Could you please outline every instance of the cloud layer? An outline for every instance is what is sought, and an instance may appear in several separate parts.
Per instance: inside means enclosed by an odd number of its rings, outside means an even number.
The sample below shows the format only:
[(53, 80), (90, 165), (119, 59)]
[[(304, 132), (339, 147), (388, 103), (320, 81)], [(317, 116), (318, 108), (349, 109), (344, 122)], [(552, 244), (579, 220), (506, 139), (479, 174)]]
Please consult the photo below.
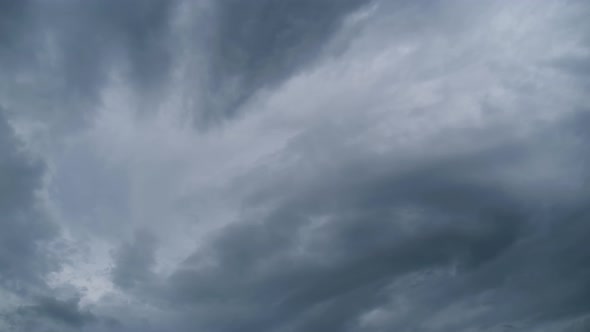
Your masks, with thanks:
[(477, 331), (586, 331), (590, 325), (590, 258), (584, 241), (590, 236), (590, 133), (589, 97), (590, 27), (587, 22), (590, 6), (582, 1), (362, 1), (358, 0), (150, 1), (0, 1), (0, 296), (0, 331), (358, 331), (472, 332)]

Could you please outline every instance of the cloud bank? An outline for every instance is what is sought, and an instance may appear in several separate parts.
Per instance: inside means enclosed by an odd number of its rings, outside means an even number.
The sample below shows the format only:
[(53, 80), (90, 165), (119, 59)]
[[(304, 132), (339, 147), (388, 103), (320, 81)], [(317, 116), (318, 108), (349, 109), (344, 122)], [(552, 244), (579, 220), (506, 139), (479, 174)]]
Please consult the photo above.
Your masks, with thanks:
[(575, 0), (509, 1), (262, 0), (22, 1), (0, 0), (0, 325), (0, 331), (322, 331), (412, 331), (423, 332), (528, 331), (586, 331), (590, 325), (590, 258), (585, 243), (590, 234), (590, 118), (589, 81), (590, 47), (589, 4)]

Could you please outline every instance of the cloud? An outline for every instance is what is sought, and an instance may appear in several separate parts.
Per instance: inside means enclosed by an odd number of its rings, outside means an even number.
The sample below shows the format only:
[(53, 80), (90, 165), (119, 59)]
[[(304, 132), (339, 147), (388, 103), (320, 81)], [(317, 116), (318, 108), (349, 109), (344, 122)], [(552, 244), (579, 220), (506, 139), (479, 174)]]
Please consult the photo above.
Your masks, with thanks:
[[(0, 254), (0, 293), (4, 299), (0, 303), (0, 328), (4, 329), (8, 326), (20, 326), (21, 309), (16, 314), (11, 308), (49, 291), (46, 278), (49, 274), (58, 270), (62, 260), (57, 254), (60, 250), (60, 228), (52, 220), (43, 198), (43, 184), (46, 167), (42, 162), (32, 156), (4, 116), (4, 111), (0, 109)], [(72, 318), (55, 303), (45, 301), (42, 305), (25, 310), (33, 315), (57, 315), (66, 320)]]
[(115, 266), (113, 267), (112, 274), (114, 284), (123, 288), (131, 288), (142, 282), (148, 282), (153, 277), (151, 269), (155, 263), (155, 245), (156, 238), (148, 232), (145, 231), (137, 233), (132, 243), (124, 245), (115, 253)]
[(0, 191), (0, 229), (0, 271), (2, 285), (11, 284), (15, 285), (41, 282), (44, 274), (54, 269), (56, 262), (44, 248), (57, 236), (58, 228), (50, 222), (44, 212), (38, 199), (37, 191), (42, 185), (44, 168), (43, 164), (28, 155), (23, 145), (14, 134), (13, 130), (6, 120), (3, 114), (0, 110), (0, 153), (2, 157), (0, 164), (0, 180), (2, 184)]
[(29, 317), (29, 319), (37, 320), (40, 318), (59, 323), (71, 328), (80, 328), (89, 323), (93, 322), (96, 318), (89, 312), (80, 311), (78, 300), (75, 298), (62, 301), (54, 298), (40, 298), (37, 304), (19, 307), (16, 314), (22, 318)]
[(588, 34), (583, 28), (589, 7), (581, 1), (439, 2), (302, 0), (216, 1), (68, 1), (0, 3), (4, 39), (0, 44), (0, 63), (8, 69), (0, 82), (0, 102), (6, 110), (0, 124), (0, 207), (2, 232), (0, 236), (0, 328), (98, 331), (383, 331), (400, 330), (456, 332), (521, 330), (535, 332), (584, 330), (590, 311), (587, 256), (589, 151), (587, 78)]
[[(534, 157), (516, 154), (514, 158), (505, 158), (509, 147), (435, 162), (429, 161), (424, 169), (416, 165), (406, 172), (368, 172), (368, 176), (354, 176), (339, 168), (334, 179), (303, 185), (301, 193), (292, 187), (279, 189), (290, 194), (261, 219), (245, 220), (224, 229), (208, 248), (198, 250), (169, 280), (171, 303), (178, 303), (196, 317), (192, 324), (201, 324), (204, 329), (231, 331), (243, 328), (254, 330), (306, 330), (311, 329), (356, 330), (362, 327), (362, 317), (371, 310), (396, 310), (387, 303), (396, 299), (395, 285), (406, 277), (411, 279), (399, 296), (405, 298), (412, 310), (407, 318), (366, 327), (370, 330), (405, 328), (426, 329), (429, 324), (442, 331), (466, 328), (485, 328), (520, 319), (542, 319), (547, 314), (554, 319), (586, 312), (584, 301), (584, 270), (578, 262), (586, 257), (571, 254), (581, 251), (569, 230), (560, 224), (568, 218), (563, 215), (584, 207), (585, 201), (569, 207), (544, 220), (537, 220), (541, 206), (532, 206), (529, 197), (512, 197), (506, 185), (493, 177), (493, 168), (515, 168)], [(481, 296), (481, 306), (511, 303), (500, 308), (486, 309), (476, 317), (481, 320), (461, 324), (437, 322), (438, 315), (445, 315), (445, 308), (460, 306)], [(589, 229), (583, 226), (587, 216), (583, 213), (576, 216), (580, 228), (569, 222), (581, 239)], [(569, 290), (546, 291), (560, 283), (553, 276), (573, 288)], [(373, 160), (368, 166), (388, 168), (389, 160)], [(519, 285), (527, 280), (528, 273), (536, 274), (536, 284), (528, 282), (528, 290)], [(571, 245), (569, 253), (561, 251), (559, 243)], [(553, 253), (534, 254), (543, 248)], [(578, 277), (564, 279), (562, 273)], [(558, 272), (548, 273), (559, 264)], [(425, 281), (420, 281), (420, 274), (426, 274)], [(564, 310), (563, 303), (572, 305)], [(537, 140), (547, 134), (540, 133)], [(215, 315), (208, 310), (215, 308)]]
[[(237, 113), (240, 105), (261, 88), (277, 84), (298, 71), (321, 53), (323, 44), (335, 33), (346, 15), (361, 6), (365, 2), (356, 0), (336, 1), (260, 1), (246, 5), (238, 1), (227, 0), (218, 2), (200, 1), (97, 1), (83, 2), (71, 0), (55, 4), (41, 1), (29, 1), (16, 5), (6, 1), (6, 17), (3, 21), (7, 35), (6, 57), (0, 57), (11, 69), (8, 75), (19, 83), (6, 84), (11, 91), (17, 86), (28, 87), (31, 91), (30, 95), (17, 88), (22, 98), (11, 98), (22, 112), (33, 113), (47, 121), (73, 121), (72, 117), (89, 117), (89, 111), (81, 113), (79, 109), (89, 109), (98, 101), (113, 72), (124, 72), (124, 79), (140, 97), (149, 100), (143, 107), (147, 113), (150, 103), (158, 104), (169, 85), (183, 84), (182, 90), (193, 105), (189, 111), (200, 127), (208, 127), (210, 121), (218, 121)], [(44, 98), (43, 106), (26, 98)], [(50, 113), (50, 117), (38, 112), (40, 106)], [(178, 67), (185, 68), (185, 73), (178, 75)], [(191, 41), (196, 36), (208, 39)]]
[(371, 2), (354, 0), (336, 1), (329, 0), (313, 1), (280, 1), (266, 0), (250, 3), (230, 0), (219, 2), (214, 10), (216, 18), (214, 23), (215, 28), (211, 42), (210, 87), (212, 99), (209, 103), (220, 104), (216, 99), (223, 98), (223, 103), (218, 107), (212, 107), (210, 117), (230, 116), (238, 110), (240, 105), (260, 89), (275, 86), (290, 76), (301, 71), (301, 67), (311, 62), (321, 53), (326, 43), (336, 32), (341, 25), (346, 15)]

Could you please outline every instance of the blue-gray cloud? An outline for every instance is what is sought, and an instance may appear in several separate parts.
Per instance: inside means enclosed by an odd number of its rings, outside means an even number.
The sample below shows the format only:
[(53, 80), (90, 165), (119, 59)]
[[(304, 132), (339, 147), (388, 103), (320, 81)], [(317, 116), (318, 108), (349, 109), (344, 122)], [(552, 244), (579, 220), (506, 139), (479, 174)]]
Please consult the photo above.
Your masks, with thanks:
[[(13, 130), (7, 122), (0, 108), (0, 152), (2, 156), (0, 163), (0, 229), (0, 285), (24, 285), (22, 291), (27, 292), (25, 285), (29, 283), (41, 283), (44, 274), (54, 269), (56, 262), (45, 249), (46, 245), (57, 236), (58, 232), (57, 226), (50, 222), (47, 217), (39, 207), (36, 191), (40, 188), (44, 171), (44, 165), (39, 161), (28, 155), (23, 145), (14, 134)], [(20, 291), (22, 287), (16, 286), (15, 290)]]
[[(507, 187), (493, 175), (493, 168), (514, 169), (534, 158), (528, 142), (513, 142), (509, 145), (480, 153), (456, 156), (448, 160), (434, 160), (401, 173), (367, 171), (368, 175), (354, 174), (355, 170), (339, 169), (336, 177), (294, 194), (291, 188), (280, 188), (290, 195), (264, 219), (247, 221), (230, 227), (211, 243), (210, 256), (197, 252), (168, 280), (170, 300), (197, 317), (192, 323), (205, 329), (236, 331), (245, 328), (258, 331), (323, 329), (344, 331), (396, 329), (427, 331), (430, 318), (455, 305), (491, 307), (477, 315), (477, 319), (454, 317), (455, 323), (437, 326), (436, 331), (499, 328), (504, 324), (523, 321), (533, 326), (544, 322), (586, 315), (589, 309), (586, 263), (588, 258), (583, 249), (584, 238), (588, 236), (588, 191), (583, 188), (577, 201), (563, 201), (554, 195), (540, 202), (513, 195)], [(417, 273), (432, 274), (423, 284), (407, 285), (403, 295), (417, 296), (407, 299), (410, 310), (405, 318), (383, 322), (372, 327), (362, 327), (359, 321), (372, 308), (387, 308), (397, 295), (393, 287), (400, 279)], [(587, 137), (577, 129), (586, 125), (588, 117), (585, 113), (543, 132), (534, 138), (539, 141), (553, 137), (552, 130), (573, 140), (557, 148), (571, 151), (578, 166), (585, 167), (588, 148), (582, 143)], [(375, 160), (364, 167), (393, 168), (390, 160)], [(198, 263), (203, 259), (215, 261), (205, 268)], [(214, 314), (208, 311), (211, 306), (217, 310)], [(324, 220), (314, 227), (314, 220)], [(314, 229), (307, 235), (305, 229)], [(589, 175), (584, 171), (582, 180)]]
[(234, 0), (0, 1), (0, 242), (0, 329), (108, 331), (392, 331), (586, 331), (590, 314), (590, 256), (584, 246), (590, 234), (590, 146), (588, 97), (590, 36), (586, 19), (590, 7), (585, 2), (552, 0), (519, 2), (310, 0)]

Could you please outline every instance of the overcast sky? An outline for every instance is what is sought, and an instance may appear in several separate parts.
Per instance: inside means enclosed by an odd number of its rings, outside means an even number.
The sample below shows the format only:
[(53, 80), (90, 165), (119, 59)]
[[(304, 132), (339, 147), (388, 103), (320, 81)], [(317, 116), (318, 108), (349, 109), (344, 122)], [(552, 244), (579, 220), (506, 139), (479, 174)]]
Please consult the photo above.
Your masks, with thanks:
[(0, 0), (0, 332), (18, 331), (53, 332), (391, 332), (589, 332), (590, 328), (590, 1), (577, 0)]

